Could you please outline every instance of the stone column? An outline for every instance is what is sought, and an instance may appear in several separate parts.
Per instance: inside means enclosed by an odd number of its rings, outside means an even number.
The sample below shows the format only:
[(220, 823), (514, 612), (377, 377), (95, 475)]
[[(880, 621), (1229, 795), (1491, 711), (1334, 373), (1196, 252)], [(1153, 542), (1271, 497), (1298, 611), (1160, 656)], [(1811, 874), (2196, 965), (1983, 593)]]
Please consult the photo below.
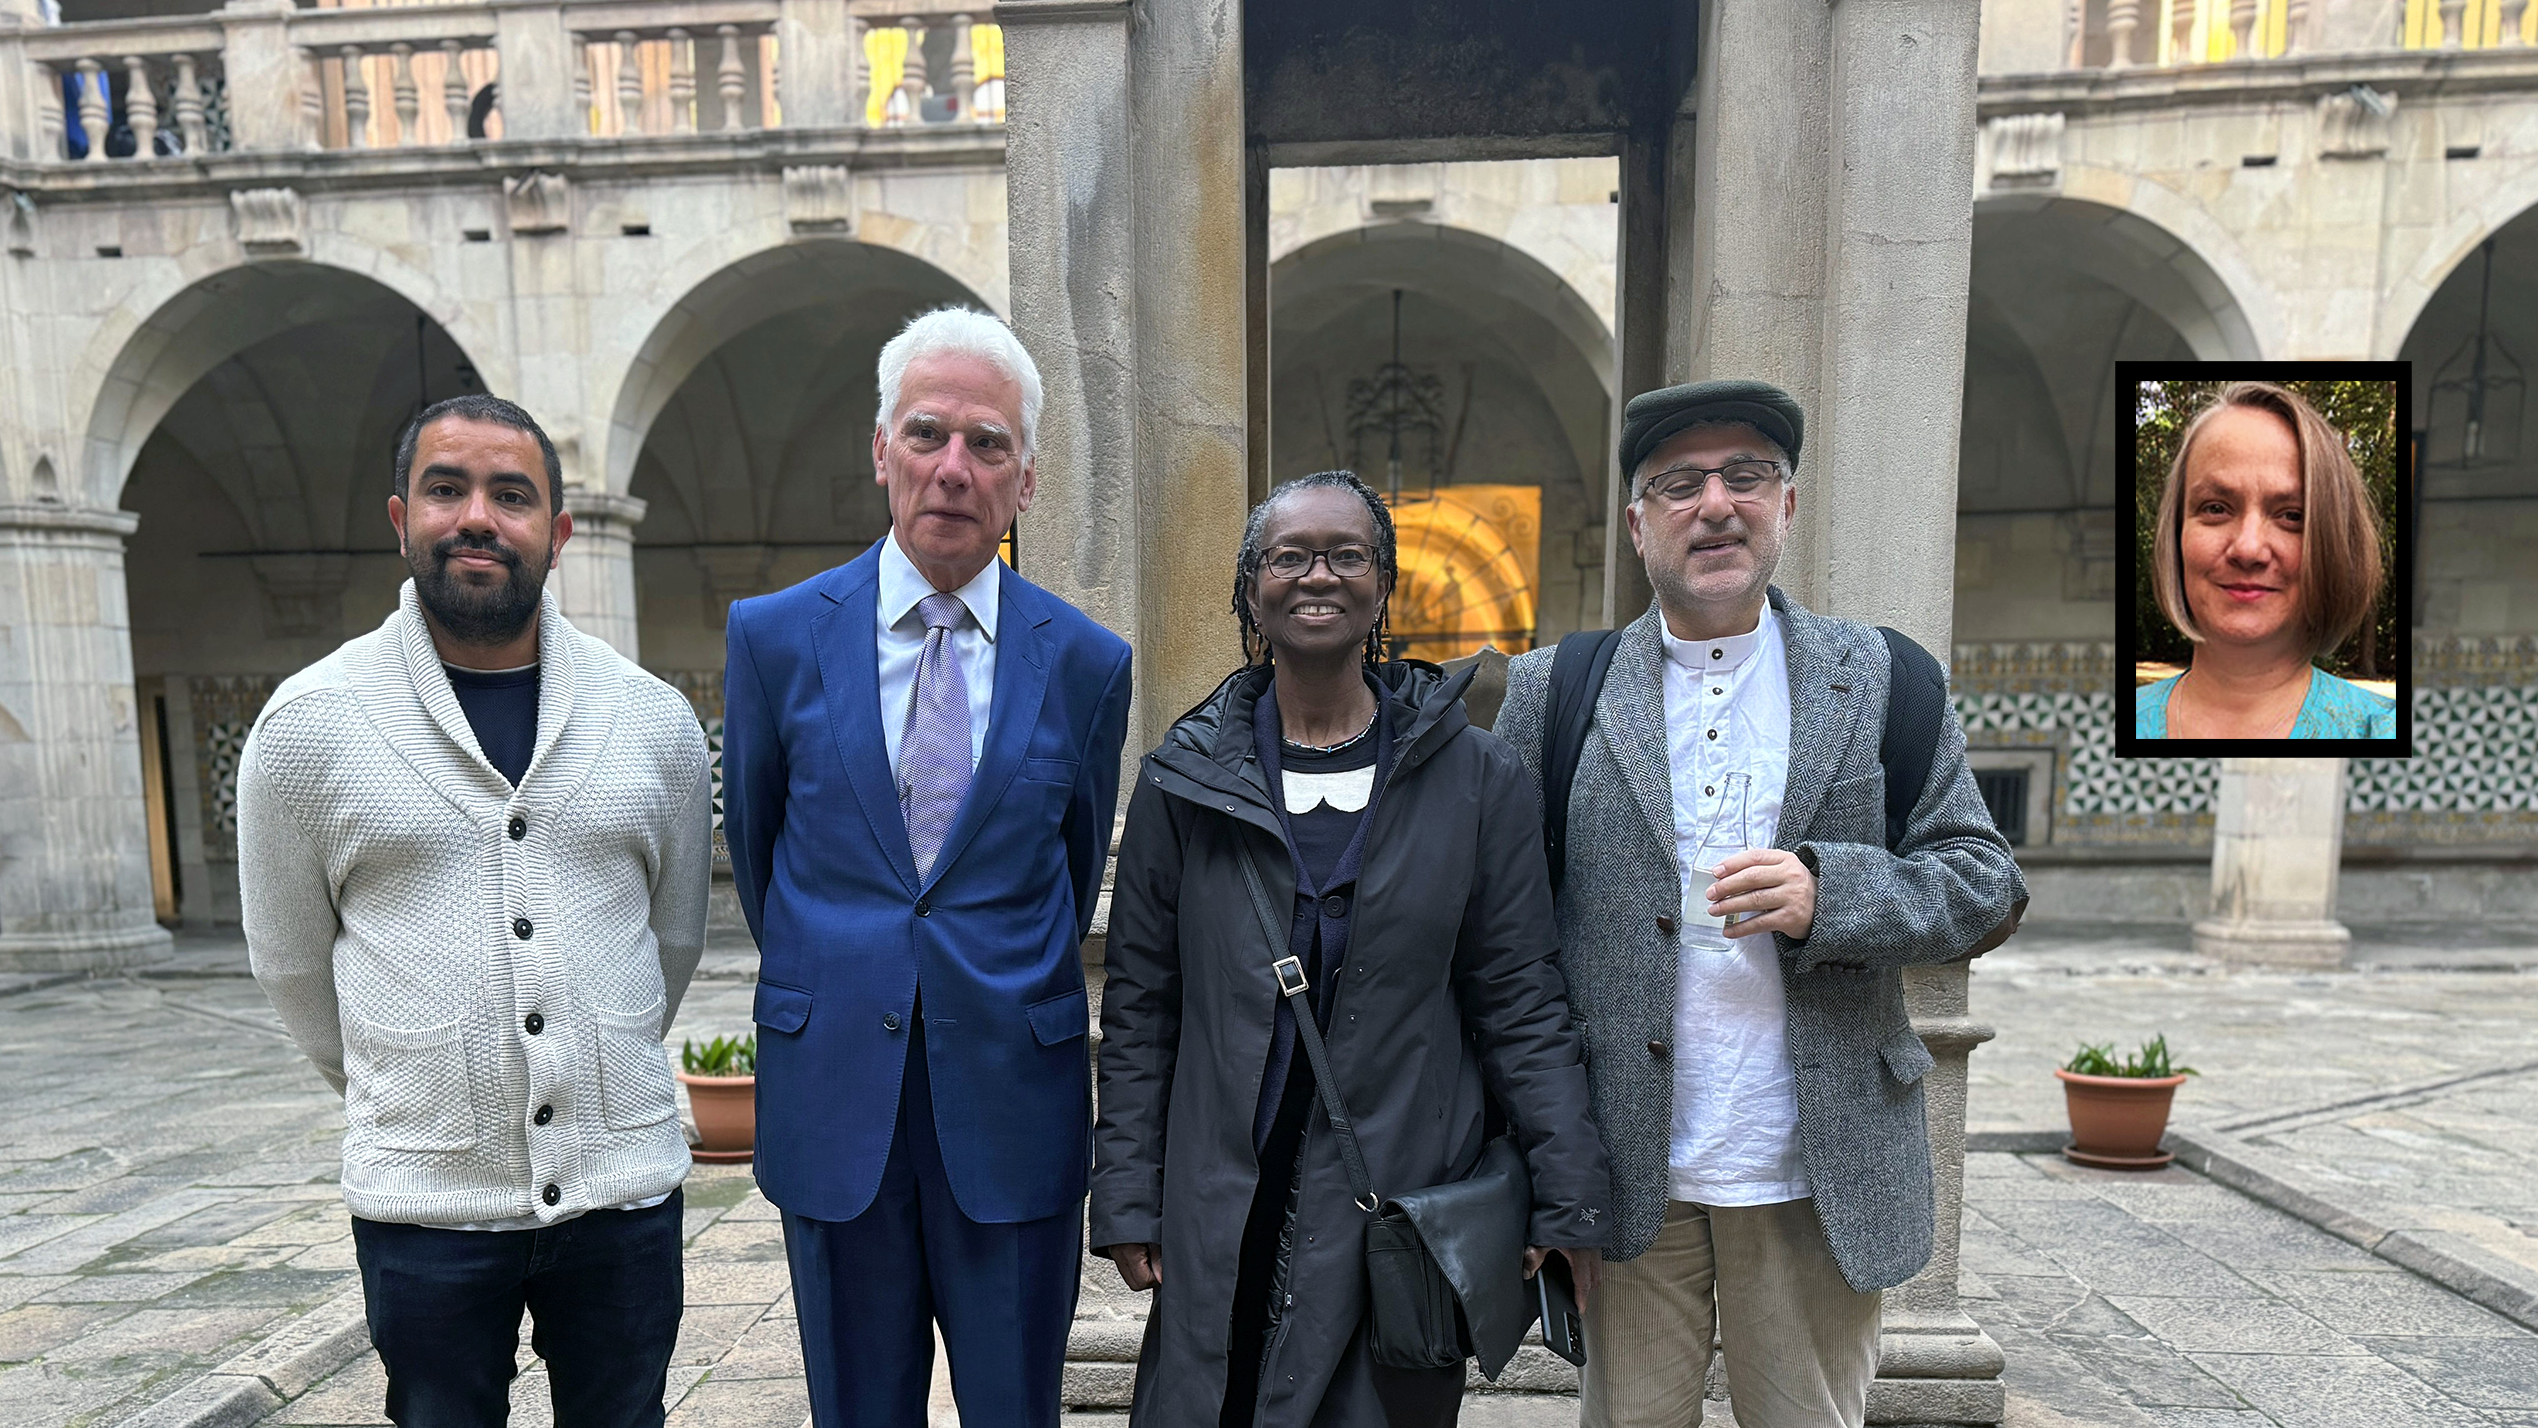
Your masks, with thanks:
[(2212, 880), (2213, 914), (2193, 927), (2195, 950), (2237, 963), (2303, 967), (2343, 966), (2350, 948), (2351, 932), (2335, 919), (2345, 795), (2345, 760), (2333, 758), (2233, 758), (2224, 760), (2218, 798)]
[(634, 528), (642, 519), (647, 505), (641, 498), (593, 490), (569, 490), (565, 506), (575, 526), (553, 575), (564, 612), (577, 628), (606, 642), (631, 661), (638, 657), (638, 627), (633, 567)]
[(120, 511), (48, 505), (0, 505), (0, 970), (108, 968), (164, 955), (172, 939), (155, 921), (122, 542), (137, 528), (137, 516)]
[(222, 57), (233, 149), (243, 152), (273, 152), (297, 150), (309, 147), (304, 125), (303, 93), (318, 82), (308, 61), (290, 44), (285, 25), (294, 8), (290, 0), (233, 0), (216, 12), (223, 29)]
[(588, 133), (588, 118), (574, 98), (575, 47), (560, 6), (505, 6), (496, 10), (496, 42), (501, 64), (500, 106), (506, 140), (572, 137)]
[[(781, 59), (778, 83), (784, 125), (787, 129), (860, 125), (862, 116), (855, 112), (856, 33), (845, 0), (780, 0), (778, 38)], [(963, 118), (967, 118), (968, 95), (963, 95)]]
[(1038, 460), (1040, 495), (1022, 527), (1024, 570), (1136, 644), (1138, 693), (1128, 748), (1132, 758), (1221, 679), (1237, 656), (1226, 599), (1247, 505), (1246, 183), (1240, 0), (1198, 0), (1140, 9), (1110, 0), (1004, 0), (995, 13), (1008, 28), (1008, 205), (1014, 320), (1043, 370), (1046, 393)]
[[(1701, 201), (1689, 214), (1690, 377), (1760, 376), (1790, 389), (1808, 413), (1794, 530), (1778, 582), (1818, 612), (1898, 627), (1945, 663), (1951, 650), (1957, 451), (1971, 238), (1977, 10), (1945, 0), (1849, 0), (1831, 7), (1704, 6), (1694, 163)], [(1938, 1239), (1930, 1265), (1887, 1297), (1879, 1379), (1871, 1393), (1872, 1423), (2000, 1423), (2005, 1409), (2000, 1348), (1957, 1303), (1967, 1054), (1992, 1032), (1968, 1017), (1966, 967), (1913, 968), (1905, 979), (1915, 1025), (1938, 1060), (1924, 1084), (1936, 1182)]]

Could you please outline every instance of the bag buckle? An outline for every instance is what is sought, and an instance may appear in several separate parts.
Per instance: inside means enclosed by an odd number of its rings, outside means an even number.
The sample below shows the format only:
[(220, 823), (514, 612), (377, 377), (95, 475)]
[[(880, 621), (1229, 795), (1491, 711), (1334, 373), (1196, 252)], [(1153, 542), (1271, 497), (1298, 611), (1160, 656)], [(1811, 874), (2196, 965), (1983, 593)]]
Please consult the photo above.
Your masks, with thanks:
[(1309, 984), (1299, 958), (1290, 956), (1273, 962), (1273, 971), (1276, 975), (1281, 994), (1292, 997), (1303, 994), (1309, 990)]

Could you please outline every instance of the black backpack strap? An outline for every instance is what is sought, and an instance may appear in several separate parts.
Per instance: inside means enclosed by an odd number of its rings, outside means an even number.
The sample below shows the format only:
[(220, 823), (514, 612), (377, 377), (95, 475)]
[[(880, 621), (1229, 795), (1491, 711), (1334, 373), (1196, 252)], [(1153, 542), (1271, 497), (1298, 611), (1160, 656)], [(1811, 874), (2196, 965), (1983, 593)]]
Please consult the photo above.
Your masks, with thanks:
[(1879, 626), (1890, 653), (1890, 682), (1879, 759), (1884, 769), (1886, 797), (1886, 847), (1891, 851), (1900, 847), (1912, 812), (1927, 784), (1947, 702), (1946, 677), (1932, 654), (1893, 628)]
[(1554, 654), (1543, 726), (1542, 766), (1544, 773), (1543, 802), (1545, 844), (1551, 885), (1556, 893), (1564, 878), (1566, 832), (1570, 795), (1598, 697), (1623, 631), (1617, 629), (1578, 631), (1563, 637)]

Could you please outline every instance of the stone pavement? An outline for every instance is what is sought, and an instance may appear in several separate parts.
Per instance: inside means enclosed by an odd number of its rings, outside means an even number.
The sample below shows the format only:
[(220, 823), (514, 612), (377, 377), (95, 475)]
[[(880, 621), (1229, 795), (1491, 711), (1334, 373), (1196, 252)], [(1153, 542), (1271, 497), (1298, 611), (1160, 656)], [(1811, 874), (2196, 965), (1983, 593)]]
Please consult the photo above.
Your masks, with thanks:
[[(2179, 1101), (2180, 1126), (2377, 1213), (2437, 1219), (2502, 1262), (2538, 1228), (2538, 1066), (2528, 1030), (2538, 1017), (2538, 951), (2374, 937), (2370, 972), (2306, 974), (2230, 972), (2190, 956), (2181, 939), (2081, 940), (2040, 930), (1979, 965), (1973, 1010), (2002, 1034), (1974, 1056), (1973, 1122), (1992, 1151), (1969, 1158), (1965, 1287), (1969, 1308), (2008, 1350), (2011, 1423), (2023, 1428), (2472, 1424), (2538, 1428), (2538, 1335), (2339, 1237), (2183, 1168), (2143, 1177), (2084, 1172), (2040, 1153), (2062, 1120), (2052, 1066), (2082, 1037), (2130, 1042), (2159, 1029), (2204, 1073)], [(175, 961), (119, 977), (0, 991), (0, 1069), (20, 1088), (0, 1137), (0, 1424), (248, 1423), (378, 1424), (383, 1386), (362, 1332), (345, 1215), (333, 1184), (340, 1108), (278, 1030), (231, 937), (183, 938)], [(806, 1412), (777, 1222), (742, 1168), (700, 1167), (687, 1188), (689, 1306), (670, 1387), (672, 1424), (796, 1427)], [(1104, 1264), (1088, 1264), (1068, 1393), (1082, 1428), (1118, 1426), (1143, 1308)], [(755, 958), (731, 946), (712, 951), (672, 1038), (746, 1030)], [(1474, 1395), (1462, 1420), (1472, 1428), (1567, 1428), (1575, 1400), (1539, 1391)], [(544, 1379), (524, 1344), (517, 1420), (545, 1424)], [(1560, 1391), (1574, 1380), (1533, 1350), (1505, 1386)]]

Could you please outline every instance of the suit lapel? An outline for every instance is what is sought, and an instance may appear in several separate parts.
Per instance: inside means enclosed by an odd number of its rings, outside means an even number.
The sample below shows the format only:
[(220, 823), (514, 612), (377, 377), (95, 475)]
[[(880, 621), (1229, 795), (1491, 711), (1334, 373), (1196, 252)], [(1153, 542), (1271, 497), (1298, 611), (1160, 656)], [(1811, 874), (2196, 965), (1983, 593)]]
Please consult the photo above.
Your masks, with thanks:
[(812, 634), (833, 736), (855, 796), (880, 848), (912, 895), (919, 889), (913, 858), (880, 720), (876, 629), (877, 607), (876, 557), (868, 555), (842, 568), (828, 594), (836, 603), (812, 621)]
[(1803, 841), (1830, 785), (1838, 773), (1847, 733), (1856, 716), (1860, 671), (1849, 663), (1850, 648), (1834, 638), (1825, 623), (1774, 588), (1770, 592), (1771, 607), (1781, 615), (1787, 658), (1791, 716), (1790, 750), (1775, 846), (1787, 851)]
[(1656, 629), (1661, 615), (1654, 605), (1624, 631), (1597, 701), (1595, 722), (1660, 848), (1672, 852), (1676, 836), (1662, 679), (1663, 646)]
[(1048, 679), (1048, 656), (1040, 627), (1047, 621), (1027, 585), (1007, 566), (1000, 573), (999, 622), (993, 695), (985, 744), (968, 792), (935, 860), (928, 883), (939, 880), (999, 804), (1021, 764), (1045, 697)]

